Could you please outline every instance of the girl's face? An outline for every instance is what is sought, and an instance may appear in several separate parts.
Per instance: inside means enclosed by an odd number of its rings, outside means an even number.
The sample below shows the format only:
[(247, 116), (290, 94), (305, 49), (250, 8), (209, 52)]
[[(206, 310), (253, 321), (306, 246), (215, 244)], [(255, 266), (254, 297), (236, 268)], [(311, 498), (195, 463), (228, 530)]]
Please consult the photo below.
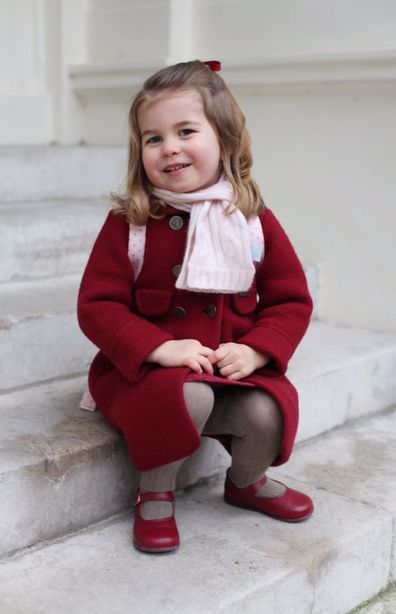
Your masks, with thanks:
[(192, 192), (212, 185), (217, 182), (220, 176), (220, 147), (216, 133), (206, 118), (200, 93), (193, 89), (168, 93), (151, 103), (143, 103), (138, 112), (138, 121), (142, 142), (142, 161), (148, 179), (153, 186), (176, 192)]

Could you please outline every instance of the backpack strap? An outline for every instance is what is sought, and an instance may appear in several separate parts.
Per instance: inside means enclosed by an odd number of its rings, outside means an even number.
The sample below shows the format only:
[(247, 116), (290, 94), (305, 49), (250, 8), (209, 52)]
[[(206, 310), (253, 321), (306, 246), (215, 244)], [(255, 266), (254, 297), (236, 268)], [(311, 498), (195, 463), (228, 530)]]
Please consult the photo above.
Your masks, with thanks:
[(146, 225), (142, 226), (138, 226), (133, 224), (129, 224), (128, 256), (133, 268), (135, 281), (140, 273), (143, 266), (146, 237)]

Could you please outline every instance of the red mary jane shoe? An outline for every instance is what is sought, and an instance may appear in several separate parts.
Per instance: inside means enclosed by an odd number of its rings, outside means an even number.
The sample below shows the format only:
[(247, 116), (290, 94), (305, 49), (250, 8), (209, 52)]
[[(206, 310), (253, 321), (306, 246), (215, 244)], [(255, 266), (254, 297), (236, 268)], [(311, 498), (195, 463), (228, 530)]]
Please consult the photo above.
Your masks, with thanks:
[(244, 488), (237, 488), (227, 474), (225, 484), (224, 499), (228, 504), (247, 509), (258, 511), (274, 518), (288, 522), (297, 522), (305, 520), (312, 514), (314, 507), (312, 500), (306, 495), (298, 491), (285, 487), (286, 491), (281, 496), (275, 497), (265, 497), (256, 495), (268, 479), (265, 475), (256, 483)]
[[(175, 551), (179, 546), (179, 535), (174, 515), (175, 509), (175, 503), (174, 494), (171, 490), (167, 492), (149, 492), (137, 493), (135, 500), (135, 519), (133, 533), (134, 546), (138, 549), (150, 553), (159, 553)], [(159, 519), (153, 519), (147, 520), (142, 517), (140, 513), (140, 505), (149, 501), (167, 501), (172, 503), (173, 511), (171, 516)]]

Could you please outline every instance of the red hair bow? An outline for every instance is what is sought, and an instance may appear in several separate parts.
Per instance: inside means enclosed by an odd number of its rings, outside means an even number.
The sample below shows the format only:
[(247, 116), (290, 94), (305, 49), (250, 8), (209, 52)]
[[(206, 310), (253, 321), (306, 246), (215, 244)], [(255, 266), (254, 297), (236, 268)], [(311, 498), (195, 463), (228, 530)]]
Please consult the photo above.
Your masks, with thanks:
[(213, 61), (208, 61), (202, 62), (206, 65), (214, 72), (218, 72), (221, 71), (221, 62), (217, 60), (211, 60)]

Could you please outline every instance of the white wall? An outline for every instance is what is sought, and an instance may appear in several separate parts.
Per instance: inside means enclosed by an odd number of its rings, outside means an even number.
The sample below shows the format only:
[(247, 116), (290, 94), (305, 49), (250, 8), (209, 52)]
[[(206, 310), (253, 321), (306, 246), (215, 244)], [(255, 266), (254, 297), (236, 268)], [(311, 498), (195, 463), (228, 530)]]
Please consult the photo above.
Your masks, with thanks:
[(394, 86), (373, 88), (334, 86), (325, 91), (321, 88), (289, 93), (266, 93), (258, 108), (256, 100), (245, 105), (254, 143), (255, 171), (265, 197), (292, 235), (296, 248), (304, 261), (318, 264), (322, 283), (320, 291), (320, 317), (350, 324), (388, 330), (396, 330), (396, 251), (394, 233), (396, 226), (396, 187), (395, 180), (396, 125), (395, 121), (396, 91)]
[(47, 142), (52, 138), (52, 98), (46, 90), (45, 79), (45, 57), (43, 12), (40, 3), (34, 0), (0, 0), (0, 143), (24, 143)]
[[(396, 225), (396, 191), (394, 177), (396, 142), (396, 3), (392, 0), (237, 0), (35, 0), (0, 1), (0, 78), (0, 110), (6, 108), (7, 125), (0, 129), (1, 142), (48, 142), (126, 145), (126, 118), (133, 94), (147, 76), (162, 65), (191, 58), (223, 60), (223, 76), (235, 92), (246, 112), (255, 158), (254, 171), (267, 202), (283, 222), (304, 262), (319, 265), (322, 283), (319, 316), (347, 324), (396, 331), (396, 252), (393, 236)], [(23, 121), (19, 106), (25, 110)]]
[(216, 55), (255, 62), (265, 58), (299, 55), (310, 53), (327, 53), (370, 50), (377, 49), (395, 48), (396, 3), (392, 0), (254, 0), (241, 1), (225, 0), (195, 0), (194, 5), (194, 52), (199, 55)]

